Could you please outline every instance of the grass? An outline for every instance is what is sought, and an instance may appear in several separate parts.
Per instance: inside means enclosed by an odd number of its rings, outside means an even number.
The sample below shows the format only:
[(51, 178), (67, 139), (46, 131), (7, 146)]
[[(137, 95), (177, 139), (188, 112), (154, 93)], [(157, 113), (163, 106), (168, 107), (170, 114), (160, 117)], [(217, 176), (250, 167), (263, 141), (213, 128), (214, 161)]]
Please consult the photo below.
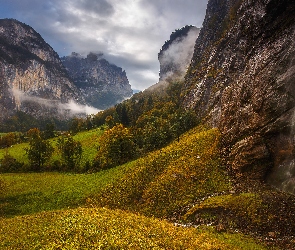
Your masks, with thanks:
[(77, 207), (86, 203), (88, 197), (89, 197), (100, 192), (106, 185), (116, 181), (130, 166), (130, 164), (123, 165), (124, 166), (92, 174), (73, 174), (51, 173), (35, 173), (13, 174), (4, 174), (0, 175), (1, 179), (5, 185), (5, 191), (1, 198), (0, 195), (0, 216), (9, 217), (19, 215), (32, 214), (37, 212), (60, 209), (65, 209)]
[(97, 249), (221, 249), (253, 249), (267, 249), (257, 244), (252, 240), (240, 234), (233, 235), (224, 233), (220, 234), (212, 230), (191, 228), (177, 227), (169, 222), (130, 213), (120, 210), (111, 210), (104, 208), (79, 208), (71, 210), (38, 213), (34, 215), (17, 217), (8, 219), (0, 219), (0, 248), (3, 249)]
[(127, 171), (117, 182), (111, 183), (104, 188), (94, 199), (98, 205), (114, 208), (128, 209), (132, 211), (140, 212), (150, 216), (165, 217), (170, 216), (176, 211), (198, 199), (212, 193), (228, 191), (231, 185), (227, 176), (221, 165), (219, 158), (219, 149), (218, 147), (220, 135), (216, 129), (207, 130), (201, 126), (192, 130), (181, 137), (179, 142), (177, 141), (162, 149), (151, 153), (144, 157), (138, 160), (133, 162), (134, 166)]
[[(235, 217), (240, 219), (245, 218), (249, 223), (253, 224), (257, 224), (261, 223), (262, 219), (259, 213), (262, 211), (267, 212), (267, 206), (263, 204), (263, 200), (258, 194), (252, 193), (241, 193), (239, 194), (230, 194), (213, 196), (208, 198), (197, 204), (187, 211), (187, 212), (183, 217), (185, 221), (190, 221), (194, 220), (194, 217), (197, 217), (209, 220), (211, 219), (216, 220), (217, 213), (230, 214), (229, 212), (230, 210), (232, 215), (235, 214)], [(232, 219), (231, 223), (234, 223), (233, 218)], [(229, 215), (225, 216), (229, 218)]]
[[(0, 178), (3, 182), (4, 193), (0, 193), (0, 249), (266, 249), (263, 245), (257, 244), (250, 238), (244, 235), (217, 232), (212, 228), (206, 226), (197, 228), (178, 226), (168, 222), (164, 218), (170, 218), (179, 212), (182, 208), (190, 206), (196, 201), (213, 193), (219, 193), (228, 192), (231, 188), (231, 183), (219, 159), (219, 145), (220, 135), (218, 130), (198, 127), (181, 136), (180, 140), (174, 142), (162, 149), (151, 153), (142, 158), (114, 168), (91, 174), (41, 173), (33, 173), (1, 174)], [(252, 199), (256, 201), (257, 197), (250, 194), (234, 197), (226, 194), (222, 197), (205, 200), (202, 208), (210, 207), (217, 208), (222, 207), (226, 209), (230, 207), (239, 213), (248, 207), (248, 200)], [(88, 160), (96, 154), (96, 142), (102, 131), (94, 130), (77, 134), (74, 139), (81, 141), (84, 148), (84, 159)], [(16, 145), (9, 149), (16, 152), (24, 145)], [(189, 210), (192, 216), (202, 209)], [(53, 145), (56, 139), (52, 139)]]
[[(103, 130), (99, 128), (88, 131), (84, 131), (77, 134), (73, 137), (75, 140), (80, 141), (82, 145), (83, 151), (81, 162), (82, 167), (83, 166), (85, 165), (87, 161), (91, 162), (95, 157), (97, 153), (98, 143), (97, 145), (98, 138), (102, 135), (103, 131)], [(28, 143), (23, 143), (19, 144), (15, 144), (9, 148), (4, 149), (0, 149), (0, 159), (2, 159), (6, 153), (8, 153), (13, 157), (20, 162), (27, 164), (29, 163), (28, 160), (25, 150), (29, 145)], [(52, 163), (56, 160), (61, 160), (60, 155), (58, 151), (56, 146), (58, 138), (53, 138), (49, 140), (55, 149), (55, 151), (48, 165), (52, 165)]]
[(28, 147), (29, 144), (27, 143), (20, 143), (22, 144), (17, 144), (13, 145), (9, 148), (0, 149), (0, 159), (2, 159), (6, 153), (8, 153), (13, 157), (19, 161), (19, 162), (28, 163), (28, 159), (25, 153), (25, 148)]
[[(293, 249), (286, 246), (295, 244), (293, 237), (295, 229), (295, 225), (293, 222), (295, 205), (295, 201), (294, 197), (288, 194), (274, 190), (265, 188), (254, 192), (244, 192), (232, 194), (220, 194), (215, 196), (211, 196), (203, 200), (199, 201), (186, 212), (182, 217), (183, 221), (191, 223), (197, 223), (195, 222), (206, 224), (210, 223), (216, 226), (222, 230), (238, 230), (245, 233), (256, 233), (263, 236), (265, 238), (271, 237), (276, 238), (281, 238), (282, 241), (280, 245), (285, 247), (284, 249)], [(291, 242), (284, 242), (282, 238), (288, 239), (292, 239)]]

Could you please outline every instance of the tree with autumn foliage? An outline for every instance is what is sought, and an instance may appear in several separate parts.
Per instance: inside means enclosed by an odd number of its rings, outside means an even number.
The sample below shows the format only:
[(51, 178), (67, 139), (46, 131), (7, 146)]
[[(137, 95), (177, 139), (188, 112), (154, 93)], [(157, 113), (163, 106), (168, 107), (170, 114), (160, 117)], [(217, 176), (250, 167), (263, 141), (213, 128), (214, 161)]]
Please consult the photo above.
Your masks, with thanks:
[(96, 168), (103, 169), (116, 166), (125, 163), (135, 157), (135, 145), (133, 141), (133, 136), (130, 130), (121, 124), (118, 124), (110, 129), (106, 130), (99, 140), (99, 149), (95, 159), (95, 164)]

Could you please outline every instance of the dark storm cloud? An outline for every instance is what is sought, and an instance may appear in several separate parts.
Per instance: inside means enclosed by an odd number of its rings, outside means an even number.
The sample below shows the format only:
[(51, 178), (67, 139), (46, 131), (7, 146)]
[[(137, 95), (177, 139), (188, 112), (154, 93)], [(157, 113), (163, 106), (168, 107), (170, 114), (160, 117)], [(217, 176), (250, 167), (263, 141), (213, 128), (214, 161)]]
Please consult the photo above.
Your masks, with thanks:
[(128, 78), (133, 88), (138, 89), (143, 89), (157, 82), (159, 68), (158, 53), (165, 41), (169, 39), (170, 35), (173, 31), (186, 25), (192, 25), (201, 26), (205, 15), (207, 0), (117, 0), (0, 0), (0, 18), (15, 18), (33, 27), (57, 52), (61, 56), (69, 55), (73, 52), (80, 53), (85, 56), (91, 51), (96, 52), (102, 51), (110, 62), (119, 66), (126, 70)]

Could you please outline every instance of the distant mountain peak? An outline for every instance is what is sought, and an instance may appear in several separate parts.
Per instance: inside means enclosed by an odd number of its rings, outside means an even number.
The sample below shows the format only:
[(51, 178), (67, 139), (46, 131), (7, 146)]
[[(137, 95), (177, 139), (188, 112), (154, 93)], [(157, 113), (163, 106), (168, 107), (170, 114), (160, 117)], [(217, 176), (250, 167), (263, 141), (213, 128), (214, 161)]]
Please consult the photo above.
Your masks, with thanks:
[(85, 57), (84, 57), (77, 53), (73, 52), (70, 56), (62, 57), (61, 60), (69, 74), (75, 85), (82, 93), (87, 103), (99, 109), (104, 109), (122, 101), (132, 96), (133, 92), (129, 83), (125, 70), (117, 66), (110, 63), (103, 57), (103, 53), (95, 53), (91, 52)]
[(121, 68), (111, 64), (103, 57), (103, 53), (89, 53), (86, 58), (79, 54), (74, 52), (69, 56), (61, 59), (51, 46), (31, 27), (14, 19), (0, 19), (0, 120), (3, 121), (13, 116), (16, 112), (20, 111), (39, 119), (54, 117), (58, 119), (65, 119), (78, 114), (86, 113), (85, 109), (81, 106), (76, 105), (86, 105), (98, 108), (93, 110), (103, 109), (112, 106), (128, 97), (132, 96), (132, 90), (125, 72)]

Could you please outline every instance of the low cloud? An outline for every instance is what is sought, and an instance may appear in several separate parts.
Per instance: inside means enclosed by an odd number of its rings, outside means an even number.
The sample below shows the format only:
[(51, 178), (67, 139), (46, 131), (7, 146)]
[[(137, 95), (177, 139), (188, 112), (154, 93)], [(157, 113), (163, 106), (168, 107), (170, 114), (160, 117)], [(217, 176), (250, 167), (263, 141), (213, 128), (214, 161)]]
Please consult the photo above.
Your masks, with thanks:
[[(9, 0), (2, 3), (0, 13), (1, 18), (14, 18), (26, 23), (34, 28), (54, 49), (61, 56), (70, 55), (73, 51), (86, 55), (91, 51), (103, 51), (106, 57), (112, 63), (126, 70), (127, 76), (133, 89), (138, 89), (142, 90), (152, 85), (158, 81), (159, 64), (157, 58), (158, 53), (164, 43), (175, 29), (188, 25), (193, 25), (201, 27), (205, 14), (207, 0), (196, 1), (192, 0), (181, 1), (177, 0), (152, 0), (148, 1), (140, 0), (62, 0), (51, 0), (47, 1), (33, 0)], [(154, 71), (153, 76), (149, 71)]]
[(17, 89), (12, 89), (11, 92), (14, 98), (16, 104), (19, 109), (23, 103), (26, 102), (31, 102), (47, 108), (49, 108), (59, 111), (57, 112), (61, 115), (67, 114), (67, 116), (84, 115), (84, 116), (88, 115), (97, 114), (100, 110), (94, 107), (86, 105), (77, 104), (74, 100), (70, 100), (69, 102), (65, 103), (61, 103), (60, 101), (56, 100), (51, 100), (39, 97), (29, 95)]
[(64, 110), (68, 111), (72, 114), (74, 115), (77, 114), (82, 114), (89, 115), (98, 113), (98, 112), (102, 110), (96, 109), (96, 108), (91, 106), (78, 104), (76, 103), (72, 100), (71, 100), (67, 103), (59, 103), (59, 105), (58, 106), (60, 111), (61, 109), (62, 113)]
[(160, 59), (163, 65), (167, 65), (172, 64), (173, 66), (173, 70), (166, 72), (165, 76), (161, 76), (161, 80), (164, 81), (171, 77), (178, 76), (178, 78), (183, 78), (191, 61), (193, 55), (195, 43), (197, 38), (199, 34), (199, 29), (195, 29), (193, 28), (188, 32), (187, 36), (177, 39), (170, 45), (168, 49), (163, 52)]

